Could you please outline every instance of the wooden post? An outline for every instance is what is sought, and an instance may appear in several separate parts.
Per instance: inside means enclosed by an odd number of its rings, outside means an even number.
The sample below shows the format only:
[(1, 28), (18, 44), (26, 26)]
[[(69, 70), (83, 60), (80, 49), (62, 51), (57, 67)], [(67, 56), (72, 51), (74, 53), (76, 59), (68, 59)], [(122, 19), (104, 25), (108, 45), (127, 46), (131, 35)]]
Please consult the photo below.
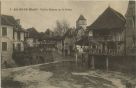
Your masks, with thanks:
[(92, 54), (92, 58), (90, 59), (92, 59), (91, 63), (92, 67), (92, 69), (96, 69), (95, 68), (94, 56)]
[(109, 59), (107, 55), (106, 60), (106, 69), (108, 73), (109, 65)]
[(76, 54), (76, 65), (77, 63), (77, 52)]

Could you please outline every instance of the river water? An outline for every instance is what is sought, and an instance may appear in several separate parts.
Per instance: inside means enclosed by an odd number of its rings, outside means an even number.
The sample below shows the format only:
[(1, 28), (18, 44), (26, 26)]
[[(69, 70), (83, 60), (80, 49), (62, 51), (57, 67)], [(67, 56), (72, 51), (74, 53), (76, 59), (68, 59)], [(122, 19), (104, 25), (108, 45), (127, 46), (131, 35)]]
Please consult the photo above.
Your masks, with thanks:
[[(91, 70), (87, 67), (83, 65), (78, 64), (78, 66), (75, 62), (71, 61), (63, 61), (61, 62), (53, 63), (40, 65), (36, 66), (31, 66), (21, 70), (17, 70), (11, 71), (9, 72), (11, 73), (6, 76), (2, 77), (2, 88), (125, 88), (123, 84), (123, 79), (121, 79), (121, 74), (117, 74), (119, 75), (117, 77), (116, 74), (101, 72), (103, 71), (93, 71)], [(114, 77), (115, 75), (115, 79)], [(3, 73), (4, 75), (4, 72)]]

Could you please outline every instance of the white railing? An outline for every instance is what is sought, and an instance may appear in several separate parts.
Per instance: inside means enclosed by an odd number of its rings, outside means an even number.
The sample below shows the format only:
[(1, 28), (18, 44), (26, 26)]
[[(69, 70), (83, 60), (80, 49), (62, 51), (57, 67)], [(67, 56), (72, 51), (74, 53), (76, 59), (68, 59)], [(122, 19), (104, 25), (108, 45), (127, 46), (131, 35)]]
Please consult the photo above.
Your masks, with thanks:
[(89, 50), (89, 54), (100, 55), (123, 55), (123, 51), (121, 51), (114, 49), (103, 50), (101, 49), (91, 49), (93, 50)]

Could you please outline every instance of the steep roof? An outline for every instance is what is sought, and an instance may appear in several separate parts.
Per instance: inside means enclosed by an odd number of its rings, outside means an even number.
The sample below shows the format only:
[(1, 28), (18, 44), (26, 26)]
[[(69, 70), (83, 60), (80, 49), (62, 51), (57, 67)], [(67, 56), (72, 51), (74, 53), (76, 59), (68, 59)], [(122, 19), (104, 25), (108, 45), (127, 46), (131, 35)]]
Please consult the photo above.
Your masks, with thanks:
[(79, 20), (86, 20), (84, 16), (82, 15), (80, 15), (78, 19)]
[(87, 28), (95, 30), (108, 29), (116, 29), (123, 28), (125, 23), (125, 19), (124, 16), (110, 7), (108, 7), (94, 22), (94, 23)]
[(12, 16), (5, 15), (1, 15), (1, 23), (2, 25), (6, 25), (13, 26), (17, 24), (17, 23), (14, 17)]

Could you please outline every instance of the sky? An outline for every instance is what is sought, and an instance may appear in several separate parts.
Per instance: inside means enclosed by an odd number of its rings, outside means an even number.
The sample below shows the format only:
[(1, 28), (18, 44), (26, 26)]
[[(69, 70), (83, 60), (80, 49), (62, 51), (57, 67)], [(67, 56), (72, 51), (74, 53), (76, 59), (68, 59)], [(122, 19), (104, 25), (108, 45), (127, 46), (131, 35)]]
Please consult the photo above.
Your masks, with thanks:
[[(125, 15), (128, 5), (128, 1), (126, 0), (87, 0), (17, 0), (2, 0), (1, 5), (1, 13), (5, 15), (9, 15), (14, 16), (15, 19), (20, 19), (20, 22), (23, 28), (27, 29), (28, 28), (34, 27), (35, 28), (40, 32), (42, 32), (49, 28), (52, 30), (53, 30), (56, 24), (56, 20), (62, 21), (65, 20), (70, 26), (71, 27), (75, 27), (76, 25), (76, 21), (80, 15), (81, 13), (87, 20), (87, 24), (88, 26), (92, 24), (105, 9), (109, 6), (124, 15)], [(22, 10), (17, 10), (20, 9)]]

